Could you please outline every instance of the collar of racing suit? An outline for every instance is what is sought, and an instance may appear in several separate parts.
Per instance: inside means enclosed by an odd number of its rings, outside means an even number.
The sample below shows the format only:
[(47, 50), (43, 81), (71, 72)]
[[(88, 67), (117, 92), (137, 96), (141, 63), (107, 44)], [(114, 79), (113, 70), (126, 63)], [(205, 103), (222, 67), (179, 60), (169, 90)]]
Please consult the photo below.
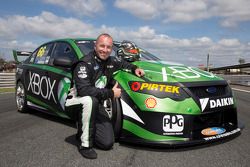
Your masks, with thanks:
[(99, 63), (107, 63), (110, 58), (110, 56), (105, 60), (100, 59), (100, 58), (94, 49), (93, 53), (95, 60)]

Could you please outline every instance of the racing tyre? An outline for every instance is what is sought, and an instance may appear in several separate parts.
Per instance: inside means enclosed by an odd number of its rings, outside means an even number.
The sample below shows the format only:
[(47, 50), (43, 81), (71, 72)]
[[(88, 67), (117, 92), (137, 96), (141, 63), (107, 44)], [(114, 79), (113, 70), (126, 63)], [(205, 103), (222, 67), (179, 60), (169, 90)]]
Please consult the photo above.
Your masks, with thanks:
[(15, 96), (16, 98), (17, 111), (22, 113), (26, 113), (28, 110), (27, 102), (26, 97), (26, 92), (24, 87), (22, 83), (19, 81), (16, 86)]
[(120, 99), (114, 99), (112, 102), (113, 113), (112, 122), (114, 131), (115, 139), (118, 140), (120, 135), (122, 124), (122, 115), (121, 106)]
[(119, 99), (107, 99), (104, 103), (105, 110), (108, 114), (110, 119), (113, 126), (114, 134), (116, 141), (119, 137), (122, 124), (121, 120), (122, 120), (121, 108), (120, 101)]

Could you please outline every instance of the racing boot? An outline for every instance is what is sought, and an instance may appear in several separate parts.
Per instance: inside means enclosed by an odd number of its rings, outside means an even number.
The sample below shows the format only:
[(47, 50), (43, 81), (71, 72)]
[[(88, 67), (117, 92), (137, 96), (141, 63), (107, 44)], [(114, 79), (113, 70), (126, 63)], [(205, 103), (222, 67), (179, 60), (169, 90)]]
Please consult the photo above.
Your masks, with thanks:
[(97, 158), (97, 154), (93, 148), (89, 147), (84, 147), (80, 146), (79, 149), (80, 154), (84, 157), (90, 159), (96, 159)]

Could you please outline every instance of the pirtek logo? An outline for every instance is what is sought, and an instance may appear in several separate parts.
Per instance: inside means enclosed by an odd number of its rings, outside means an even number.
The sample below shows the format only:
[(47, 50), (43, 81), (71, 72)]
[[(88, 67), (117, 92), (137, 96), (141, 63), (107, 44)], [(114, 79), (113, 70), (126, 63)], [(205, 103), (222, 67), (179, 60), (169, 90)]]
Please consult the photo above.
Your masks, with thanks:
[(209, 101), (210, 109), (220, 107), (232, 105), (234, 104), (233, 98), (231, 97), (227, 98), (224, 98), (212, 100), (209, 100), (209, 98), (206, 98), (200, 99), (200, 102), (202, 111), (204, 111), (207, 106), (207, 105)]
[(179, 88), (181, 87), (169, 85), (157, 84), (146, 83), (142, 82), (144, 83), (137, 82), (133, 82), (131, 85), (131, 89), (134, 91), (138, 91), (140, 90), (142, 91), (146, 89), (149, 90), (151, 90), (163, 92), (174, 93), (179, 94)]

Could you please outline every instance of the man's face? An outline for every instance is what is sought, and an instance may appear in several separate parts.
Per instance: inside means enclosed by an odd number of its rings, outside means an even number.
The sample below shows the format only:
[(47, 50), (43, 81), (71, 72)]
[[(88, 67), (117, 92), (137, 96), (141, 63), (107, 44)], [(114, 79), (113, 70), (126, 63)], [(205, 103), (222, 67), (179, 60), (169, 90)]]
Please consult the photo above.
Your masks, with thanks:
[(110, 38), (106, 36), (101, 36), (96, 42), (95, 46), (95, 50), (98, 55), (99, 58), (103, 60), (106, 60), (110, 55), (112, 51), (113, 42), (112, 38)]

